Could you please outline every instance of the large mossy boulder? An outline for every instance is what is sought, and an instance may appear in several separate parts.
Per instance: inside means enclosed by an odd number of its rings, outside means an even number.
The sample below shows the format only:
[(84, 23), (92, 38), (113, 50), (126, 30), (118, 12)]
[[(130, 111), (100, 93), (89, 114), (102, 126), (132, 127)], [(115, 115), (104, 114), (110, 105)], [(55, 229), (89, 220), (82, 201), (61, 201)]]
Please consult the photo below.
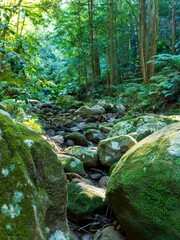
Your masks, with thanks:
[(99, 142), (98, 147), (98, 152), (99, 160), (103, 166), (111, 167), (114, 163), (118, 162), (124, 153), (137, 143), (135, 139), (133, 137), (126, 135), (120, 135), (120, 136), (109, 138), (106, 139)]
[(116, 216), (126, 233), (129, 240), (169, 240), (180, 239), (180, 166), (180, 123), (175, 123), (163, 128), (157, 132), (147, 137), (138, 143), (125, 153), (116, 166), (111, 175), (107, 190), (107, 194), (112, 208)]
[(177, 122), (180, 122), (180, 117), (178, 116), (163, 116), (152, 114), (150, 115), (140, 116), (136, 118), (118, 122), (118, 123), (114, 125), (114, 126), (107, 137), (112, 137), (120, 135), (124, 135), (128, 134), (132, 136), (138, 141), (139, 141), (151, 134), (159, 130), (167, 125)]
[(33, 131), (21, 124), (14, 122), (8, 114), (8, 113), (0, 109), (0, 195), (0, 209), (1, 213), (0, 222), (0, 239), (4, 240), (7, 239), (48, 239), (57, 233), (62, 235), (65, 234), (64, 239), (69, 239), (65, 237), (68, 232), (66, 217), (66, 193), (66, 181), (61, 163), (57, 156), (45, 139), (44, 139), (34, 131)]
[(75, 221), (81, 222), (88, 219), (88, 218), (92, 217), (93, 214), (98, 212), (102, 210), (104, 206), (108, 206), (107, 205), (105, 194), (105, 189), (96, 187), (85, 183), (86, 182), (69, 182), (68, 185), (68, 214), (69, 218)]

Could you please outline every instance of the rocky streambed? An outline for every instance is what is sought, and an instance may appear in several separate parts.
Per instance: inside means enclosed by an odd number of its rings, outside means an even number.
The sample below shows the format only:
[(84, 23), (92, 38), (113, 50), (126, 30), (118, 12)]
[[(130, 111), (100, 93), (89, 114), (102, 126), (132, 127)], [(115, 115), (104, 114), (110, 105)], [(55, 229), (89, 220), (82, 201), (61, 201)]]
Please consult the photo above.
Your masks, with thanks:
[[(66, 240), (70, 230), (70, 240), (122, 240), (126, 239), (133, 240), (170, 240), (179, 239), (180, 180), (180, 116), (163, 116), (151, 114), (136, 117), (128, 116), (123, 105), (115, 106), (102, 101), (90, 107), (86, 106), (76, 107), (77, 103), (64, 111), (61, 106), (37, 102), (31, 107), (30, 112), (38, 115), (43, 128), (43, 137), (19, 123), (15, 122), (7, 112), (0, 110), (0, 137), (1, 155), (0, 168), (1, 192), (0, 205), (1, 209), (0, 230), (1, 239), (31, 239)], [(69, 220), (67, 225), (66, 216)]]
[[(109, 199), (112, 199), (111, 194), (107, 199), (106, 190), (110, 174), (115, 167), (121, 157), (123, 157), (128, 150), (133, 148), (139, 142), (148, 136), (169, 125), (180, 121), (179, 116), (160, 116), (152, 114), (133, 118), (125, 116), (125, 109), (122, 105), (118, 106), (108, 105), (104, 101), (91, 107), (83, 106), (79, 108), (60, 111), (54, 110), (53, 106), (49, 105), (41, 105), (40, 115), (46, 113), (42, 118), (46, 136), (50, 142), (54, 145), (59, 157), (62, 162), (68, 182), (67, 186), (68, 192), (68, 217), (71, 234), (71, 239), (75, 240), (80, 239), (86, 240), (107, 239), (128, 239), (128, 233), (123, 230), (127, 228), (129, 233), (131, 232), (130, 227), (135, 228), (132, 223), (127, 227), (128, 221), (125, 225), (121, 218), (116, 215), (118, 207), (123, 212), (119, 195), (110, 206)], [(145, 236), (138, 233), (139, 230), (129, 234), (130, 239), (153, 239), (151, 238), (144, 238)], [(147, 156), (152, 151), (152, 159), (156, 158), (156, 150), (150, 146), (149, 150), (145, 149), (143, 155)], [(115, 218), (112, 209), (112, 205), (117, 207), (114, 210), (116, 216)], [(118, 188), (114, 188), (111, 192), (117, 191)], [(134, 215), (134, 222), (138, 221)], [(142, 179), (140, 179), (139, 188), (141, 184)], [(130, 212), (126, 211), (127, 217)], [(160, 170), (155, 169), (158, 173)], [(137, 234), (138, 237), (132, 236)]]

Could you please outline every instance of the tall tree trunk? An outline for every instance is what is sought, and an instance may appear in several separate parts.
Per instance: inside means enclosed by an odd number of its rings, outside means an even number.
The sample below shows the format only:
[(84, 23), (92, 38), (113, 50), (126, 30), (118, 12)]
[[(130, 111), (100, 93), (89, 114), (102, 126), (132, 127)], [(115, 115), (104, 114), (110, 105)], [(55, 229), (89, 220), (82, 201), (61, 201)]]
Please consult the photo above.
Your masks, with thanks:
[(110, 87), (109, 92), (110, 90), (110, 95), (112, 95), (113, 91), (112, 86), (114, 83), (114, 34), (113, 17), (113, 7), (114, 1), (112, 0), (110, 0), (110, 19), (109, 23), (110, 37)]
[(91, 64), (91, 69), (92, 85), (92, 93), (94, 92), (95, 82), (95, 75), (94, 60), (94, 43), (93, 28), (93, 0), (88, 0), (88, 9), (89, 19), (90, 35), (90, 48)]
[[(160, 0), (152, 0), (152, 15), (151, 13), (152, 24), (151, 29), (152, 27), (152, 34), (150, 30), (149, 31), (151, 36), (150, 37), (150, 48), (149, 53), (148, 60), (152, 60), (153, 58), (156, 54), (157, 49), (158, 33), (158, 24), (159, 8)], [(152, 62), (148, 64), (148, 75), (150, 79), (154, 74), (154, 62)]]
[(171, 26), (172, 30), (172, 54), (175, 54), (176, 51), (175, 50), (176, 34), (175, 35), (176, 30), (176, 26), (175, 15), (175, 8), (176, 10), (175, 4), (175, 0), (171, 0), (172, 10), (171, 15), (172, 13), (172, 21), (171, 19), (172, 24), (171, 22), (172, 28)]
[(100, 64), (100, 58), (97, 44), (98, 44), (96, 35), (96, 31), (94, 28), (94, 64), (95, 78), (98, 77), (102, 76), (101, 75)]
[(145, 2), (147, 1), (143, 0), (139, 0), (140, 8), (139, 12), (138, 27), (138, 35), (139, 49), (139, 53), (141, 68), (143, 77), (143, 81), (146, 85), (148, 82), (147, 66), (146, 61), (147, 63), (147, 57), (146, 59), (147, 53), (147, 48), (146, 50), (147, 44), (147, 37), (146, 24), (145, 11), (146, 7)]

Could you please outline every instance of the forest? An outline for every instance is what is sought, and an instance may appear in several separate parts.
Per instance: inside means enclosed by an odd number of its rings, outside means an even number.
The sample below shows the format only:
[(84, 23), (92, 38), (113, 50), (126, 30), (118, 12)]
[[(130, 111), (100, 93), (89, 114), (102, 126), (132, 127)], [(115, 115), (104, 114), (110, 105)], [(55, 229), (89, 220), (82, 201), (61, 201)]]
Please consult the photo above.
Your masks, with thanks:
[(179, 219), (180, 173), (180, 24), (180, 2), (175, 0), (7, 0), (0, 0), (0, 186), (0, 239), (5, 240), (113, 240), (174, 240), (180, 238)]

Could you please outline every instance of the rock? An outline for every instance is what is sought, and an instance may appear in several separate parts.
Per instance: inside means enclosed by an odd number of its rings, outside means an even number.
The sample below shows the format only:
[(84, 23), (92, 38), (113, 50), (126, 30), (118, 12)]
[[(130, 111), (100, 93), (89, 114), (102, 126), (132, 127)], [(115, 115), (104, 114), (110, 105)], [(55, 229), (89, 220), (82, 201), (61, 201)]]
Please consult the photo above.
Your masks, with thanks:
[(99, 142), (98, 146), (98, 150), (99, 160), (100, 161), (102, 165), (109, 167), (110, 167), (120, 159), (124, 153), (134, 145), (137, 143), (135, 139), (130, 136), (126, 135), (120, 135), (120, 136), (109, 138), (106, 139)]
[(85, 131), (87, 131), (89, 129), (97, 129), (97, 124), (95, 123), (86, 123), (88, 124), (83, 124), (85, 125), (81, 128)]
[(79, 115), (83, 117), (84, 116), (89, 116), (90, 115), (91, 116), (92, 115), (92, 111), (90, 107), (86, 106), (83, 106), (81, 107), (74, 112), (75, 115)]
[(105, 113), (105, 109), (101, 106), (99, 105), (95, 105), (91, 107), (92, 114), (95, 115), (99, 115)]
[(69, 139), (74, 141), (76, 145), (84, 146), (88, 146), (88, 142), (85, 136), (82, 134), (78, 132), (74, 132), (67, 134), (65, 137), (66, 142), (68, 139), (69, 141)]
[(66, 141), (66, 145), (67, 147), (74, 146), (75, 146), (75, 142), (72, 140), (70, 139)]
[[(0, 224), (0, 239), (6, 239), (10, 238), (17, 239), (53, 239), (50, 237), (58, 233), (65, 237), (68, 232), (66, 217), (66, 207), (67, 203), (66, 188), (66, 181), (61, 162), (58, 159), (48, 142), (34, 131), (14, 121), (5, 114), (0, 111), (0, 170), (1, 168), (0, 179), (1, 184), (0, 189), (0, 202), (1, 213)], [(49, 234), (45, 233), (48, 228)]]
[(83, 106), (78, 109), (73, 113), (76, 115), (84, 116), (86, 117), (95, 115), (99, 115), (105, 113), (105, 109), (102, 107), (98, 105), (95, 105), (91, 107), (91, 108), (87, 106)]
[(63, 154), (58, 154), (58, 157), (61, 161), (64, 168), (65, 172), (72, 172), (83, 175), (85, 174), (85, 172), (83, 164), (80, 160), (72, 156), (67, 155)]
[(104, 229), (97, 231), (93, 237), (93, 240), (125, 240), (125, 239), (121, 233), (114, 229), (114, 226), (107, 226), (109, 227), (105, 227)]
[(180, 121), (180, 117), (176, 116), (163, 116), (155, 115), (151, 114), (153, 115), (148, 115), (142, 116), (132, 119), (124, 121), (121, 121), (116, 124), (115, 124), (113, 128), (109, 134), (108, 137), (112, 137), (120, 135), (124, 135), (133, 133), (134, 138), (136, 135), (136, 140), (139, 141), (146, 137), (147, 136), (157, 131), (167, 125), (171, 124), (175, 122), (179, 122)]
[(109, 176), (105, 176), (101, 177), (101, 178), (99, 182), (99, 187), (104, 188), (106, 188), (109, 180)]
[(51, 136), (55, 136), (56, 134), (55, 130), (51, 129), (49, 129), (46, 131), (46, 135)]
[(102, 133), (101, 132), (101, 131), (94, 129), (89, 129), (85, 132), (85, 136), (87, 139), (88, 140), (94, 143), (99, 143), (99, 141), (105, 139), (106, 137), (106, 135)]
[(101, 132), (105, 133), (109, 133), (114, 125), (116, 124), (112, 123), (102, 123), (100, 124), (99, 124), (98, 128)]
[(126, 233), (129, 240), (169, 240), (180, 239), (180, 200), (180, 132), (180, 123), (176, 123), (167, 126), (142, 140), (125, 153), (116, 166), (111, 175), (107, 190), (107, 194), (112, 208), (119, 222)]
[(74, 146), (72, 147), (66, 148), (64, 151), (68, 154), (76, 157), (81, 160), (84, 164), (84, 166), (89, 167), (96, 167), (98, 165), (98, 161), (97, 148), (90, 148), (79, 146)]
[(93, 234), (85, 234), (82, 236), (82, 240), (93, 240)]
[(57, 136), (50, 137), (49, 140), (54, 143), (57, 147), (62, 148), (60, 147), (64, 147), (64, 140), (63, 136), (59, 135), (55, 135)]
[(69, 182), (67, 188), (68, 186), (68, 215), (70, 219), (74, 221), (76, 219), (77, 222), (81, 222), (93, 216), (94, 213), (99, 211), (103, 209), (103, 207), (107, 204), (105, 200), (105, 190), (91, 185), (89, 185), (83, 182)]
[(75, 100), (75, 98), (73, 96), (69, 95), (65, 95), (60, 97), (59, 97), (56, 102), (57, 107), (58, 106), (61, 106), (62, 109), (64, 109), (77, 108), (83, 105), (83, 103), (79, 101)]

